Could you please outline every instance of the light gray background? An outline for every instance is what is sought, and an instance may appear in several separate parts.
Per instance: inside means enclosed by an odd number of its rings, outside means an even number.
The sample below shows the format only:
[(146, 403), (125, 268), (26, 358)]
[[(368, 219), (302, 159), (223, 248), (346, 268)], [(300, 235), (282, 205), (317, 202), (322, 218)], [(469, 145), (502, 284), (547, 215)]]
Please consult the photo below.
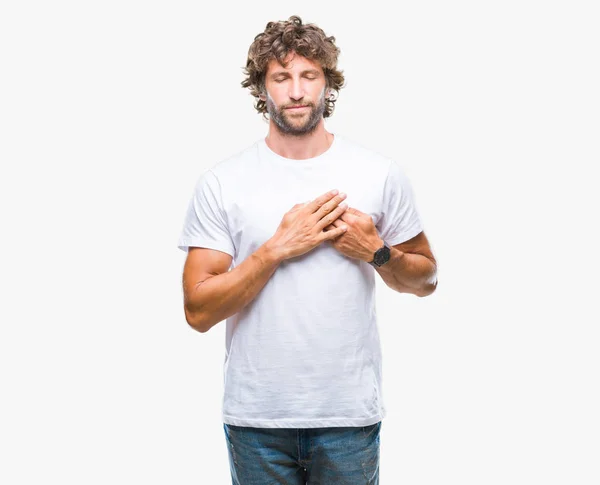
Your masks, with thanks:
[(439, 264), (439, 288), (425, 299), (393, 292), (378, 280), (378, 316), (383, 348), (384, 397), (388, 411), (381, 434), (381, 483), (388, 485), (599, 484), (600, 478), (599, 314), (597, 308), (599, 115), (598, 16), (591, 1), (415, 2), (301, 2), (216, 3), (209, 8), (196, 1), (149, 2), (121, 0), (97, 2), (4, 2), (0, 8), (0, 206), (2, 211), (0, 377), (0, 482), (8, 484), (229, 484), (230, 478), (220, 414), (224, 349), (224, 322), (203, 335), (188, 328), (183, 315), (181, 277), (185, 254), (175, 247), (195, 181), (204, 170), (266, 135), (267, 126), (253, 108), (253, 98), (240, 87), (248, 46), (268, 22), (297, 14), (336, 37), (347, 82), (327, 127), (399, 161), (413, 182), (418, 206)]

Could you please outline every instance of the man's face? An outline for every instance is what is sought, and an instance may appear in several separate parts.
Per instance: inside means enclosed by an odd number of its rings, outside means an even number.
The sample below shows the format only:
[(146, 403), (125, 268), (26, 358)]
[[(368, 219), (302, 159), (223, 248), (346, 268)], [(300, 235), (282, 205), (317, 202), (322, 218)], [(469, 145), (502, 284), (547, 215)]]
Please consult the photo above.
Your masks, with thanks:
[[(322, 118), (325, 110), (325, 94), (326, 84), (323, 70), (318, 63), (291, 52), (286, 60), (291, 60), (286, 69), (274, 59), (269, 62), (265, 79), (266, 91), (266, 108), (270, 118), (282, 133), (298, 136), (310, 133), (315, 129)], [(299, 105), (304, 106), (299, 108), (291, 108)]]

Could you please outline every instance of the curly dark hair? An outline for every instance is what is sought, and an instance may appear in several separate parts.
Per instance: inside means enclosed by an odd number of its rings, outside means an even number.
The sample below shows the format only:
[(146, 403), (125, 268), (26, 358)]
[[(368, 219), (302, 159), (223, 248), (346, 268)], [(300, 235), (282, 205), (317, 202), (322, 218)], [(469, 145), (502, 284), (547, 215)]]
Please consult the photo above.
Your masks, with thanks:
[[(265, 77), (268, 64), (271, 59), (275, 59), (286, 68), (288, 64), (283, 62), (291, 51), (308, 59), (319, 62), (324, 72), (327, 89), (337, 94), (344, 85), (343, 71), (337, 69), (337, 63), (340, 50), (335, 44), (335, 37), (331, 36), (327, 37), (323, 30), (314, 24), (303, 24), (300, 16), (292, 15), (288, 21), (268, 22), (264, 31), (256, 36), (248, 51), (248, 56), (244, 73), (247, 77), (241, 82), (242, 88), (250, 88), (250, 94), (256, 98), (255, 108), (266, 119), (266, 101), (259, 99), (260, 94), (265, 94)], [(326, 98), (323, 118), (331, 117), (334, 109), (336, 98)]]

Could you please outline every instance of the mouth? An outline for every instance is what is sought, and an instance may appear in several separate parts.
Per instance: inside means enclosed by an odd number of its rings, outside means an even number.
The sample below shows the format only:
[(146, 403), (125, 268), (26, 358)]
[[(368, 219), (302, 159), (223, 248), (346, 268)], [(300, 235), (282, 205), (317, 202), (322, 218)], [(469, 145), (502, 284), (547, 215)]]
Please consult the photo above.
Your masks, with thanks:
[(288, 107), (285, 109), (292, 110), (301, 110), (308, 107), (307, 105), (302, 105), (300, 106), (296, 106)]

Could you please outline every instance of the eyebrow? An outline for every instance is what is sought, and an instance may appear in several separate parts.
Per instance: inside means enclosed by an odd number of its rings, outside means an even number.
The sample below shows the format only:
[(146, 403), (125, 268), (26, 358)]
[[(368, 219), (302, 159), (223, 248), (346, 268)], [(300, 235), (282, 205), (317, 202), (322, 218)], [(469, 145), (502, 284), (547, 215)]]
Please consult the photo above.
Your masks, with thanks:
[[(319, 71), (315, 69), (309, 69), (301, 72), (301, 74), (310, 74), (321, 75), (320, 71)], [(279, 76), (282, 75), (288, 75), (288, 71), (278, 71), (270, 75), (270, 78), (274, 78)]]

